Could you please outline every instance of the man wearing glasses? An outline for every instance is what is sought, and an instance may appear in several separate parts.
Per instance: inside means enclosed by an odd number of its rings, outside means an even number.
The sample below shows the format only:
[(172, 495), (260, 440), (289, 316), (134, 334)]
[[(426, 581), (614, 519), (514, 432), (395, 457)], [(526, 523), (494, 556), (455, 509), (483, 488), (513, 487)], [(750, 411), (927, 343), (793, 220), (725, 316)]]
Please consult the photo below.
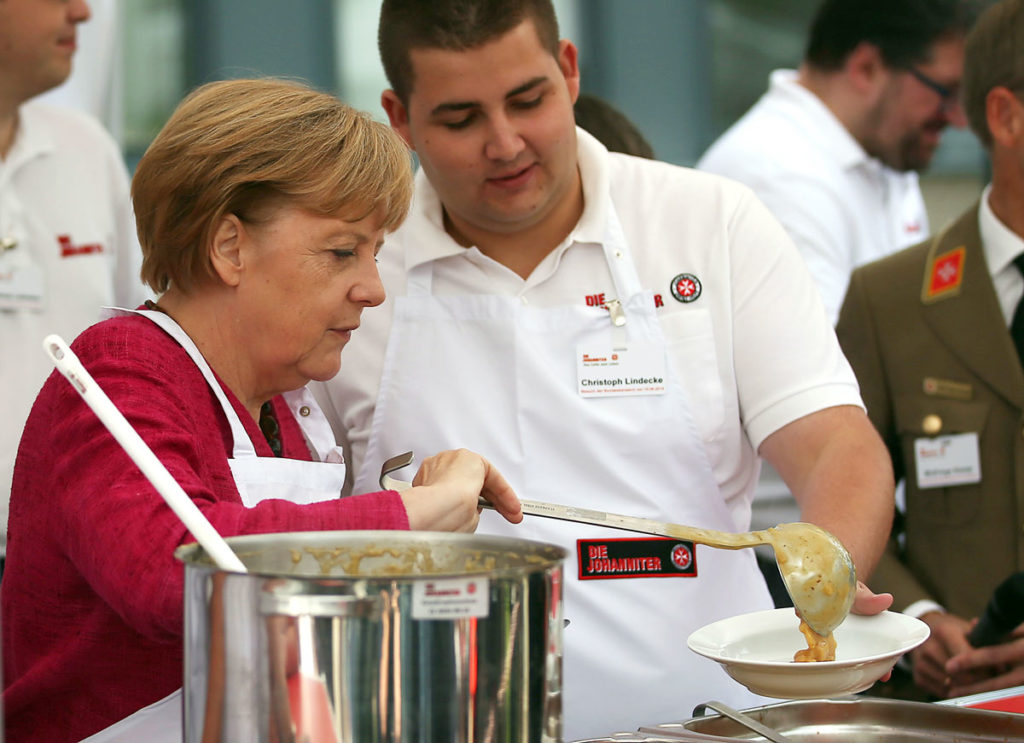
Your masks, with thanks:
[(753, 107), (712, 145), (697, 166), (738, 180), (752, 187), (794, 239), (822, 294), (826, 309), (834, 325), (853, 268), (925, 239), (930, 232), (916, 174), (927, 167), (947, 125), (962, 127), (966, 124), (958, 99), (965, 35), (977, 13), (976, 3), (963, 0), (824, 0), (813, 21), (803, 63), (798, 70), (777, 70), (771, 74), (769, 89)]

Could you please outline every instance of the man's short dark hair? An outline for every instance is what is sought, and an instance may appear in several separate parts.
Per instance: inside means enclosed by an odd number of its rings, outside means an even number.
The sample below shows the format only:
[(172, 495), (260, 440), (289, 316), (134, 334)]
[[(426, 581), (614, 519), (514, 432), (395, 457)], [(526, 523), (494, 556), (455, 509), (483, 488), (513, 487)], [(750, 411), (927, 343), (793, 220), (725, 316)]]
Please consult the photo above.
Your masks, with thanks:
[(981, 17), (967, 38), (963, 74), (963, 107), (970, 127), (986, 148), (992, 148), (993, 140), (988, 125), (986, 102), (989, 92), (996, 87), (1005, 87), (1017, 96), (1018, 100), (1024, 100), (1024, 0), (1004, 0), (989, 8)]
[(533, 20), (542, 46), (557, 57), (559, 38), (558, 23), (551, 0), (384, 0), (381, 9), (378, 31), (378, 48), (387, 79), (401, 102), (406, 106), (414, 83), (410, 54), (414, 48), (431, 48), (460, 51), (476, 48), (505, 34), (527, 19)]
[(825, 0), (818, 10), (811, 25), (805, 59), (810, 66), (819, 70), (834, 71), (841, 68), (853, 50), (864, 41), (877, 46), (886, 65), (902, 69), (928, 60), (935, 42), (948, 38), (965, 35), (980, 12), (982, 0)]

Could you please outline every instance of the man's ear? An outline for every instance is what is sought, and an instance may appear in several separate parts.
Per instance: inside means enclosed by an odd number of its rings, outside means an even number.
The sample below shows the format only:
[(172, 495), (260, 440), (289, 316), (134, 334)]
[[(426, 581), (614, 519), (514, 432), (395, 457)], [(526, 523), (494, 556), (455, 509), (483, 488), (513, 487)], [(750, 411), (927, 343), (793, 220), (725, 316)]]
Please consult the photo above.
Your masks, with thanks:
[(564, 39), (559, 42), (558, 63), (569, 90), (571, 101), (575, 104), (580, 92), (580, 73), (578, 63), (578, 50), (571, 41)]
[(381, 96), (381, 103), (388, 117), (391, 126), (405, 141), (410, 148), (415, 150), (412, 141), (409, 124), (408, 112), (396, 93), (390, 89), (386, 89)]
[(222, 216), (210, 239), (209, 256), (212, 267), (216, 275), (228, 286), (237, 286), (240, 282), (244, 264), (242, 256), (242, 243), (245, 237), (245, 228), (237, 216), (229, 213)]
[(1017, 149), (1024, 133), (1024, 106), (1014, 93), (1007, 88), (998, 86), (991, 89), (986, 96), (985, 107), (987, 125), (994, 142), (1004, 147)]
[(870, 42), (860, 42), (849, 54), (843, 65), (843, 69), (848, 80), (855, 90), (873, 99), (890, 76), (890, 69), (885, 63), (878, 47)]

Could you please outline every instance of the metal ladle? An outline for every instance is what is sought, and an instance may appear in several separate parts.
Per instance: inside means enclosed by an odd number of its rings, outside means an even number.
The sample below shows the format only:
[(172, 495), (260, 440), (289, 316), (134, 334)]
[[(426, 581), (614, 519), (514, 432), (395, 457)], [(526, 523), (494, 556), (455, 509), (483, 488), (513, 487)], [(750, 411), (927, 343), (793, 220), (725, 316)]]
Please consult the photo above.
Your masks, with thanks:
[[(768, 529), (741, 533), (729, 533), (575, 507), (525, 500), (520, 500), (524, 514), (564, 520), (653, 535), (687, 540), (711, 547), (731, 550), (766, 544), (771, 546), (788, 592), (799, 615), (814, 632), (826, 638), (846, 618), (854, 601), (857, 584), (855, 567), (848, 552), (835, 536), (816, 525), (801, 522), (781, 524)], [(414, 458), (411, 451), (386, 460), (382, 466), (380, 483), (385, 489), (405, 490), (411, 484), (390, 477), (389, 473), (410, 465)], [(494, 509), (489, 502), (481, 497), (479, 506)]]

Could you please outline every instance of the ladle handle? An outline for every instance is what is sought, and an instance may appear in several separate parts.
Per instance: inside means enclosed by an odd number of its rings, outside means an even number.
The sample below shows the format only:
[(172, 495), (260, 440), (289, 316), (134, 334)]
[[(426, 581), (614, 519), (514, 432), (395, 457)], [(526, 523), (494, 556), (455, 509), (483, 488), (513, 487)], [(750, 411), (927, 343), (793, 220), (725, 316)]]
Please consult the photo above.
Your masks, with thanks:
[[(686, 540), (712, 547), (727, 549), (738, 549), (771, 542), (763, 532), (728, 533), (588, 509), (520, 499), (523, 513), (542, 517), (588, 524), (646, 534)], [(411, 483), (393, 478), (390, 473), (409, 465), (414, 459), (412, 451), (385, 460), (379, 481), (382, 488), (402, 491), (411, 487)], [(480, 507), (494, 510), (494, 505), (481, 496), (478, 503)]]
[(167, 503), (221, 570), (244, 573), (248, 571), (244, 565), (122, 414), (90, 375), (64, 340), (59, 335), (48, 335), (43, 342), (44, 350), (57, 368), (68, 380)]
[[(728, 549), (737, 549), (761, 544), (766, 542), (760, 532), (752, 532), (735, 534), (687, 526), (638, 517), (629, 516), (570, 506), (520, 499), (524, 514), (588, 524), (646, 534), (686, 540), (712, 547)], [(479, 506), (493, 510), (494, 506), (481, 496)]]

